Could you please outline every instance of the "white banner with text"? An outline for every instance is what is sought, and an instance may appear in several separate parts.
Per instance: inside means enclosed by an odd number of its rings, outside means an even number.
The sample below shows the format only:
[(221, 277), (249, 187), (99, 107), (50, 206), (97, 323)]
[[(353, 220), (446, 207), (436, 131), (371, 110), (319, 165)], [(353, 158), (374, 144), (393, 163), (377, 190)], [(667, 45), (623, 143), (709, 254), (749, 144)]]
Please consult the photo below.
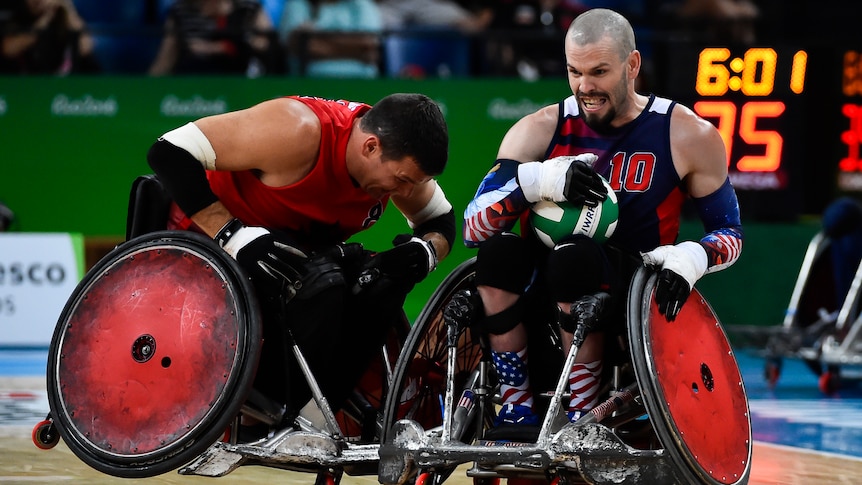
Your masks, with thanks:
[(33, 346), (49, 346), (58, 319), (65, 305), (84, 273), (84, 259), (83, 236), (79, 234), (57, 233), (0, 233), (0, 347)]

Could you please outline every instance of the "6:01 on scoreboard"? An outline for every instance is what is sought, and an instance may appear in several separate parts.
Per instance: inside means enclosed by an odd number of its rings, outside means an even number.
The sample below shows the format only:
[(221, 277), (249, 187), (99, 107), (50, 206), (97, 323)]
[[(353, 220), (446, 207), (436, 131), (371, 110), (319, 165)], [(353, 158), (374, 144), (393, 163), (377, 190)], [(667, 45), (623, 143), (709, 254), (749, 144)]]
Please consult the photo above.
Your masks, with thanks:
[[(722, 47), (708, 47), (699, 52), (694, 91), (703, 98), (693, 104), (694, 111), (706, 119), (713, 120), (724, 141), (731, 171), (769, 173), (773, 175), (780, 170), (784, 154), (785, 140), (785, 130), (780, 118), (788, 111), (784, 97), (802, 94), (804, 90), (808, 55), (804, 50), (797, 51), (792, 55), (788, 77), (779, 80), (777, 73), (785, 73), (786, 69), (779, 70), (779, 53), (773, 48), (749, 48), (742, 56), (732, 57), (730, 49)], [(784, 184), (784, 176), (768, 177), (773, 183), (767, 183), (765, 188), (781, 188)]]

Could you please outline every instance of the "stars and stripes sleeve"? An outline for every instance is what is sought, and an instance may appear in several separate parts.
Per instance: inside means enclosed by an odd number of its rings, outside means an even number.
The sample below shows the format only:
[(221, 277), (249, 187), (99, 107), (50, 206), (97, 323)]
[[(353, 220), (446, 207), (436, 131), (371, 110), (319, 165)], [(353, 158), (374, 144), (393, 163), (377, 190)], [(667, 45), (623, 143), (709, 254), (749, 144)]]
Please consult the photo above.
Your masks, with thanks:
[(482, 242), (494, 235), (512, 229), (523, 212), (529, 208), (530, 204), (526, 199), (516, 179), (518, 162), (513, 160), (497, 160), (492, 168), (483, 179), (474, 197), (468, 204), (464, 213), (464, 242), (467, 247), (476, 247)]
[(708, 196), (693, 200), (702, 220), (707, 234), (699, 241), (706, 250), (708, 261), (707, 274), (725, 269), (737, 261), (741, 254), (744, 236), (741, 223), (738, 201), (732, 185), (728, 177), (720, 188)]

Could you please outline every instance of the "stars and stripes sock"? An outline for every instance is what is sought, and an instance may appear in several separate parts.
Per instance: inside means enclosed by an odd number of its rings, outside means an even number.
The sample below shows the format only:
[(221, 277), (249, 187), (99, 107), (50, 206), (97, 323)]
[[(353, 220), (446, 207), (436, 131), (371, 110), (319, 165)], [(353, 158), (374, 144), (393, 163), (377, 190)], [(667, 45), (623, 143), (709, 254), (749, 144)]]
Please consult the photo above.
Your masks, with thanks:
[(583, 410), (589, 410), (598, 405), (598, 395), (600, 380), (602, 369), (602, 361), (599, 360), (587, 363), (575, 363), (572, 367), (569, 376), (569, 385), (571, 393), (571, 398), (569, 406), (569, 411)]
[(501, 383), (502, 405), (519, 405), (531, 408), (533, 404), (533, 397), (530, 388), (529, 375), (527, 365), (527, 347), (517, 352), (500, 352), (492, 351), (492, 358)]

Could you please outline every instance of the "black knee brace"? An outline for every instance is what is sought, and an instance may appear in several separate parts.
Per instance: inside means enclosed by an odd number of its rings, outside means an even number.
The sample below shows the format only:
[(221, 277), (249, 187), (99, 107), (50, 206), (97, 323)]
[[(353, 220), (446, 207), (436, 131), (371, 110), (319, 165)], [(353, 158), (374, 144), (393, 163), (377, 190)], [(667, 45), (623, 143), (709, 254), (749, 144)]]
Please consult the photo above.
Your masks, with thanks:
[(496, 314), (483, 318), (477, 322), (476, 327), (479, 331), (496, 335), (507, 333), (518, 325), (522, 320), (524, 307), (520, 298), (514, 305)]
[(519, 295), (523, 294), (532, 277), (535, 267), (535, 256), (527, 241), (515, 233), (503, 233), (494, 236), (482, 243), (477, 254), (475, 282), (477, 286), (488, 286), (501, 289)]
[(584, 295), (594, 293), (602, 289), (602, 285), (606, 283), (607, 265), (607, 260), (600, 246), (592, 239), (586, 236), (577, 236), (556, 246), (548, 257), (546, 275), (551, 295), (557, 302), (572, 302)]

